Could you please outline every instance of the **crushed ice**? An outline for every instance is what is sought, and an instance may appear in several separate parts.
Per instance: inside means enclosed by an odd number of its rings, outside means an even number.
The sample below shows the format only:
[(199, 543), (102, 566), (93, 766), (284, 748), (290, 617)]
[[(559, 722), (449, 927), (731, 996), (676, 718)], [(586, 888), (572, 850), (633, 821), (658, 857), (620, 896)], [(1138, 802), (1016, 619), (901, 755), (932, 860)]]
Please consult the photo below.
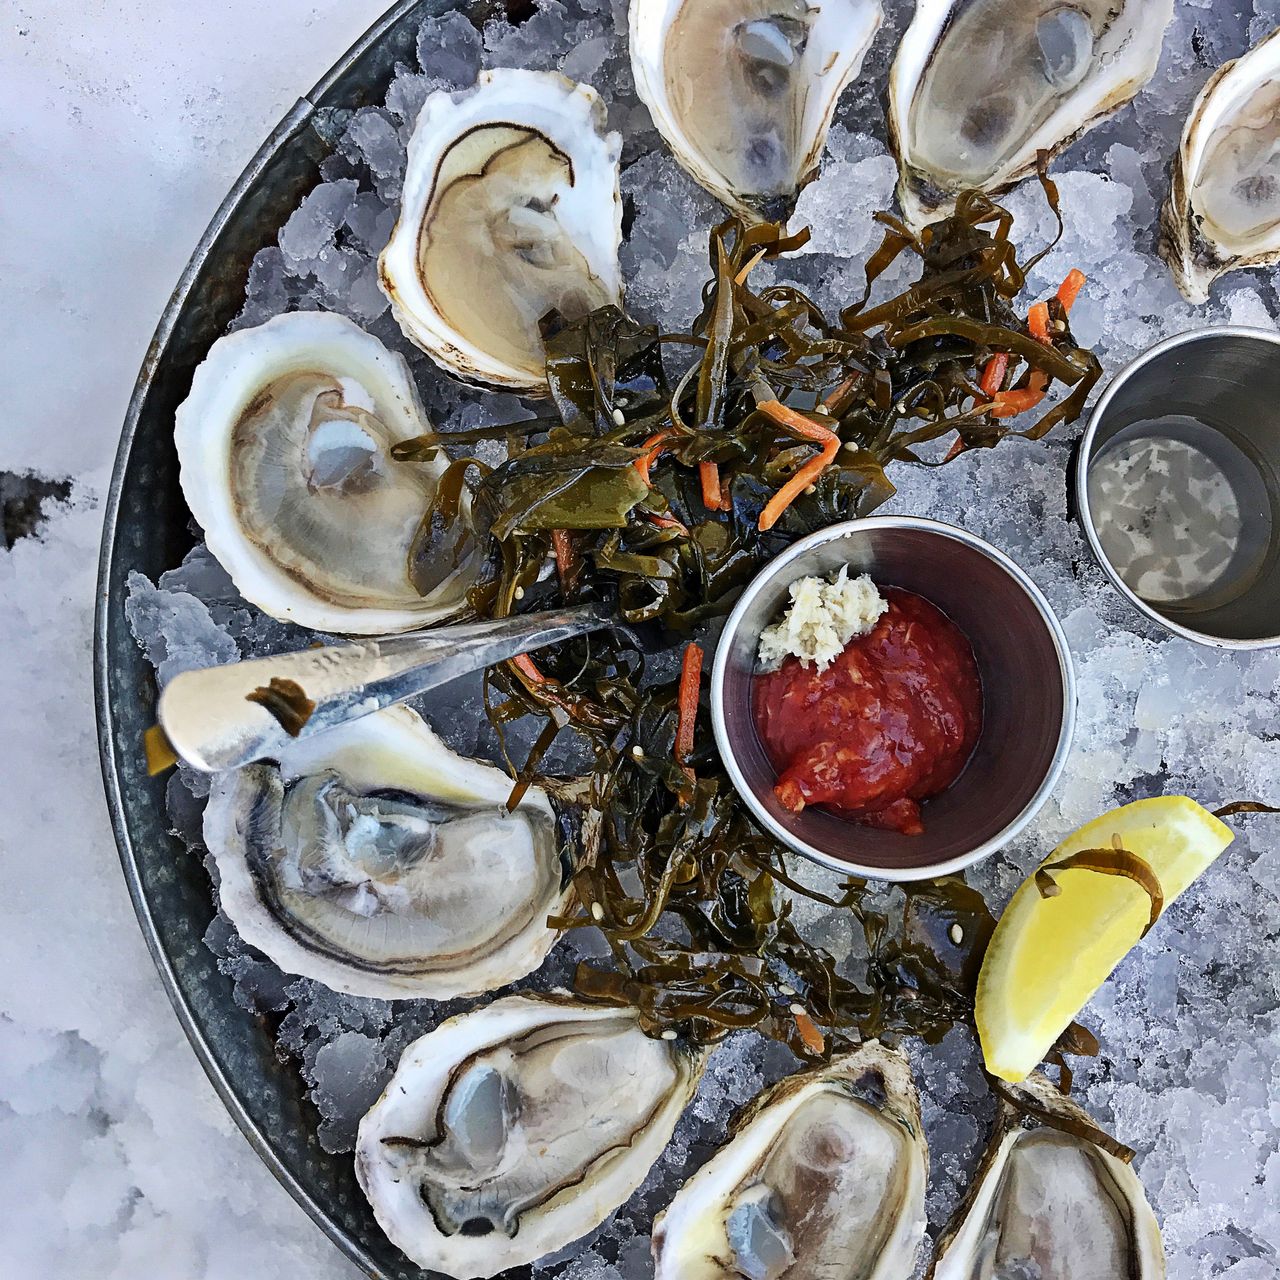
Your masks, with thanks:
[[(1172, 1280), (1274, 1277), (1280, 1245), (1280, 843), (1256, 819), (1210, 872), (1176, 903), (1153, 936), (1127, 958), (1083, 1016), (1102, 1041), (1102, 1057), (1079, 1065), (1078, 1090), (1085, 1104), (1139, 1153), (1135, 1164), (1163, 1224)], [(971, 875), (996, 907), (1066, 831), (1114, 804), (1163, 791), (1189, 793), (1206, 802), (1277, 794), (1280, 782), (1280, 652), (1243, 655), (1205, 650), (1168, 638), (1130, 612), (1104, 582), (1067, 515), (1065, 476), (1071, 435), (968, 453), (943, 471), (897, 469), (898, 495), (889, 508), (958, 522), (1013, 553), (1049, 595), (1076, 654), (1080, 699), (1077, 739), (1060, 786), (1030, 831)], [(480, 31), (458, 12), (424, 22), (416, 44), (420, 66), (398, 66), (384, 103), (318, 121), (333, 149), (317, 185), (253, 263), (238, 328), (287, 310), (325, 308), (348, 314), (410, 358), (432, 418), (443, 428), (509, 421), (526, 413), (518, 399), (466, 390), (436, 372), (398, 333), (376, 284), (376, 256), (392, 232), (411, 123), (429, 91), (466, 88), (484, 65), (556, 68), (597, 86), (626, 142), (622, 180), (629, 232), (622, 251), (630, 307), (639, 317), (681, 327), (696, 311), (715, 204), (671, 161), (632, 91), (621, 0), (547, 0), (519, 27), (494, 19)], [(1211, 321), (1273, 326), (1280, 307), (1270, 275), (1228, 276), (1206, 310), (1184, 303), (1154, 252), (1154, 226), (1183, 115), (1212, 69), (1280, 21), (1278, 0), (1233, 13), (1206, 1), (1178, 5), (1158, 76), (1133, 106), (1080, 141), (1055, 167), (1067, 228), (1061, 245), (1032, 273), (1030, 291), (1043, 296), (1072, 265), (1090, 276), (1072, 322), (1112, 372), (1157, 339)], [(357, 1000), (283, 974), (243, 945), (220, 913), (205, 936), (242, 1005), (278, 1020), (278, 1054), (295, 1063), (321, 1115), (320, 1142), (331, 1151), (350, 1150), (356, 1124), (408, 1041), (466, 1005)], [(814, 240), (784, 272), (826, 308), (860, 292), (861, 264), (876, 237), (870, 214), (891, 204), (894, 179), (878, 97), (910, 6), (895, 0), (860, 81), (841, 101), (821, 179), (803, 193), (796, 220), (812, 224)], [(536, 1268), (572, 1280), (640, 1280), (650, 1274), (647, 1229), (676, 1186), (722, 1139), (733, 1111), (795, 1065), (787, 1050), (741, 1033), (722, 1046), (670, 1148), (635, 1197), (591, 1238)], [(133, 575), (128, 618), (162, 682), (178, 671), (306, 641), (244, 604), (203, 547), (155, 584)], [(935, 1229), (955, 1205), (982, 1148), (993, 1108), (971, 1037), (956, 1029), (938, 1047), (912, 1046), (932, 1155), (929, 1212)], [(849, 917), (800, 899), (795, 910), (810, 934), (854, 973), (863, 957)], [(472, 686), (449, 692), (458, 713), (436, 718), (460, 751), (490, 748)], [(200, 780), (179, 773), (168, 787), (173, 825), (199, 856)], [(599, 947), (590, 929), (561, 943), (543, 971), (516, 986), (534, 990), (567, 982), (577, 958)], [(1024, 186), (1010, 198), (1022, 244), (1048, 237), (1052, 222), (1035, 187)]]

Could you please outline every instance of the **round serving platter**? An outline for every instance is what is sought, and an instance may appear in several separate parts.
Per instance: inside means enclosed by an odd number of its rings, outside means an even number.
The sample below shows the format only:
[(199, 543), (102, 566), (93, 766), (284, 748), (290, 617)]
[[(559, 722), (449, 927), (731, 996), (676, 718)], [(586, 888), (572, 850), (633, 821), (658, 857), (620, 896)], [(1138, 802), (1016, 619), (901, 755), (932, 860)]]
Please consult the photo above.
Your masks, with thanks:
[[(173, 429), (175, 411), (189, 390), (193, 372), (240, 313), (252, 264), (322, 177), (322, 163), (333, 153), (333, 116), (382, 103), (401, 63), (413, 64), (420, 23), (458, 9), (478, 21), (503, 14), (502, 0), (460, 5), (444, 0), (403, 0), (387, 13), (287, 115), (254, 158), (208, 228), (165, 312), (134, 389), (108, 498), (100, 570), (94, 658), (100, 747), (107, 796), (123, 866), (140, 924), (183, 1028), (222, 1100), (267, 1166), (341, 1250), (371, 1277), (425, 1277), (384, 1237), (356, 1183), (350, 1154), (326, 1151), (323, 1122), (297, 1064), (280, 1051), (275, 1021), (237, 1003), (235, 984), (206, 939), (216, 914), (207, 871), (176, 831), (187, 826), (166, 777), (147, 776), (142, 735), (157, 720), (155, 671), (130, 627), (125, 607), (133, 571), (153, 581), (182, 562), (198, 535), (179, 488)], [(1150, 658), (1165, 653), (1159, 632), (1128, 615), (1097, 574), (1087, 584), (1091, 614), (1060, 615), (1091, 668), (1081, 683), (1082, 720), (1098, 719), (1100, 668), (1111, 661), (1080, 628), (1089, 615), (1132, 640)], [(1156, 756), (1147, 772), (1131, 770), (1111, 787), (1074, 784), (1071, 801), (1036, 838), (1061, 836), (1062, 819), (1100, 811), (1095, 791), (1119, 801), (1157, 792), (1167, 784), (1166, 761)], [(1071, 439), (1054, 439), (1048, 462), (1025, 474), (1007, 471), (1027, 492), (1031, 513), (1053, 511), (1067, 492), (1062, 480)], [(908, 507), (970, 526), (963, 493), (954, 494), (937, 512), (923, 480), (902, 485)], [(1072, 557), (1066, 580), (1044, 584), (1055, 608), (1077, 601), (1074, 579), (1091, 573)], [(1022, 549), (1037, 572), (1065, 557), (1047, 538)], [(1004, 539), (1003, 518), (995, 511), (969, 532)], [(1199, 796), (1205, 780), (1182, 768), (1177, 786)], [(1144, 328), (1134, 325), (1108, 358), (1143, 340)], [(1225, 657), (1211, 678), (1245, 678)], [(1148, 1092), (1158, 1088), (1160, 1055), (1142, 1080)], [(530, 0), (507, 0), (507, 14), (526, 16)], [(1002, 895), (1016, 866), (999, 869), (995, 891)], [(1245, 791), (1223, 772), (1224, 799)], [(854, 162), (842, 157), (835, 181), (848, 181)], [(1231, 899), (1230, 886), (1220, 878), (1215, 907)], [(1192, 655), (1167, 671), (1202, 670)], [(1083, 177), (1093, 183), (1101, 159), (1094, 154)], [(1098, 328), (1108, 309), (1095, 301), (1091, 324)], [(1147, 681), (1154, 689), (1170, 682), (1166, 672)]]
[(234, 1003), (232, 984), (201, 939), (213, 915), (207, 873), (172, 831), (165, 803), (166, 777), (148, 777), (141, 746), (143, 732), (156, 721), (154, 673), (131, 634), (123, 607), (130, 570), (154, 577), (179, 563), (194, 541), (179, 484), (173, 437), (174, 412), (189, 389), (192, 372), (241, 308), (250, 264), (319, 177), (319, 164), (331, 149), (314, 126), (318, 112), (381, 102), (397, 62), (412, 58), (415, 35), (422, 18), (458, 7), (447, 0), (401, 0), (355, 44), (309, 94), (299, 100), (260, 148), (212, 220), (165, 309), (142, 366), (125, 421), (106, 505), (94, 632), (94, 668), (98, 738), (108, 806), (124, 871), (138, 920), (177, 1016), (214, 1088), (250, 1143), (279, 1181), (344, 1253), (376, 1280), (410, 1280), (425, 1275), (394, 1248), (378, 1228), (357, 1185), (350, 1158), (325, 1152), (316, 1135), (320, 1117), (307, 1099), (299, 1073), (276, 1057), (273, 1035), (264, 1020)]

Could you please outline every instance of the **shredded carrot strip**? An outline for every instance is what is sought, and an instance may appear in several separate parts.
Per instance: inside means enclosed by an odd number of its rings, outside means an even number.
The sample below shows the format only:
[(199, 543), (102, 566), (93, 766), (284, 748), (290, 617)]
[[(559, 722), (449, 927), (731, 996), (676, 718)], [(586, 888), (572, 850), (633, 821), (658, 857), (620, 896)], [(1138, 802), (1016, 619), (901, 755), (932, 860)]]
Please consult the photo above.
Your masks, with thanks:
[(805, 439), (823, 445), (819, 454), (799, 468), (767, 503), (758, 520), (758, 529), (766, 532), (773, 527), (794, 499), (819, 477), (836, 457), (840, 447), (839, 437), (828, 428), (816, 423), (775, 399), (758, 403), (757, 409)]
[(710, 510), (721, 510), (722, 496), (718, 465), (712, 461), (704, 461), (699, 463), (699, 473), (703, 503)]
[(695, 643), (690, 643), (686, 647), (683, 655), (677, 702), (678, 712), (675, 751), (676, 762), (692, 777), (692, 770), (688, 768), (686, 762), (693, 749), (703, 655), (703, 650)]
[(548, 683), (548, 678), (543, 675), (527, 654), (520, 654), (510, 660), (511, 664), (534, 685)]
[(981, 376), (980, 387), (984, 395), (989, 399), (994, 398), (1001, 389), (1006, 375), (1009, 363), (1009, 354), (1002, 352), (996, 352), (988, 361)]
[(822, 402), (822, 407), (829, 412), (833, 412), (856, 387), (861, 380), (861, 374), (855, 374), (846, 378), (834, 388)]
[[(979, 384), (981, 392), (990, 400), (997, 400), (1002, 394), (1001, 390), (1009, 366), (1010, 358), (1008, 353), (996, 352), (990, 358), (984, 368)], [(943, 460), (944, 462), (950, 462), (967, 448), (962, 438), (958, 437)]]
[(1008, 418), (1037, 407), (1045, 398), (1048, 382), (1047, 376), (1037, 371), (1032, 371), (1028, 388), (1003, 392), (996, 396), (992, 406), (988, 411), (994, 418)]
[(1049, 326), (1049, 311), (1047, 302), (1038, 302), (1031, 307), (1028, 316), (1028, 324), (1032, 336), (1042, 343), (1048, 344), (1052, 341)]
[(796, 1026), (802, 1042), (813, 1054), (821, 1054), (825, 1048), (825, 1039), (807, 1012), (801, 1011), (793, 1014)]
[[(989, 410), (992, 417), (999, 418), (1011, 417), (1036, 407), (1045, 399), (1049, 380), (1044, 374), (1032, 370), (1027, 388), (1004, 392), (998, 390), (1008, 368), (1008, 356), (998, 352), (988, 363), (982, 376), (981, 389), (994, 402)], [(1048, 302), (1038, 302), (1032, 306), (1028, 314), (1028, 327), (1033, 337), (1047, 345), (1052, 343)], [(1058, 289), (1056, 296), (1065, 313), (1069, 313), (1087, 280), (1083, 272), (1073, 268)], [(962, 448), (958, 441), (948, 459)]]
[(639, 473), (646, 483), (650, 483), (650, 469), (664, 450), (667, 441), (673, 432), (666, 430), (657, 433), (646, 440), (642, 447), (646, 452), (634, 461), (634, 465)]
[(818, 455), (802, 466), (793, 475), (773, 496), (766, 505), (759, 518), (758, 527), (761, 531), (767, 531), (773, 527), (795, 498), (811, 484), (817, 480), (834, 459), (840, 448), (840, 439), (830, 432), (829, 438)]
[(775, 399), (759, 402), (756, 409), (787, 427), (802, 438), (824, 444), (834, 434), (826, 425), (822, 425)]
[(572, 541), (567, 530), (558, 528), (552, 530), (551, 537), (557, 573), (562, 589), (567, 589), (572, 569), (573, 553)]
[(647, 519), (658, 528), (667, 529), (673, 529), (687, 535), (689, 531), (681, 521), (673, 517), (652, 513), (646, 513)]
[(1064, 280), (1057, 293), (1057, 297), (1064, 309), (1069, 313), (1087, 280), (1087, 276), (1078, 269), (1073, 268)]

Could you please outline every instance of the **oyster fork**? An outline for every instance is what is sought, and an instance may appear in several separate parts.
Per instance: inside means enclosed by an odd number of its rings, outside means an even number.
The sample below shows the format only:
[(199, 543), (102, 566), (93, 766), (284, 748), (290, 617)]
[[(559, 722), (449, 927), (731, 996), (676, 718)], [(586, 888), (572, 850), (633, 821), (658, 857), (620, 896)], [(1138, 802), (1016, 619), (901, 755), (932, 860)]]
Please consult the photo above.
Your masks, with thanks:
[(324, 646), (179, 673), (164, 687), (158, 705), (159, 723), (179, 758), (204, 773), (223, 771), (275, 755), (289, 743), (386, 708), (489, 665), (602, 628), (615, 621), (608, 605), (590, 604), (569, 609), (434, 628), (430, 630)]

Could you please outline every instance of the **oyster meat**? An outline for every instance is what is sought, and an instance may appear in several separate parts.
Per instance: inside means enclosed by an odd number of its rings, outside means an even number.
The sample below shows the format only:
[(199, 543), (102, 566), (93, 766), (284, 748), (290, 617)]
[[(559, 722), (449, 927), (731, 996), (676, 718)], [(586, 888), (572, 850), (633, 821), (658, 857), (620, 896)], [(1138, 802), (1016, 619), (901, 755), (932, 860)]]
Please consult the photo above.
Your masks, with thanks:
[(1207, 300), (1212, 282), (1228, 270), (1280, 262), (1280, 33), (1278, 29), (1240, 58), (1221, 67), (1206, 84), (1190, 113), (1173, 167), (1171, 192), (1161, 214), (1161, 251), (1183, 293), (1194, 303)]
[(918, 0), (913, 21), (901, 41), (889, 78), (889, 127), (900, 170), (898, 197), (907, 221), (918, 227), (950, 209), (958, 192), (973, 187), (997, 195), (1034, 171), (1041, 151), (1052, 155), (1131, 100), (1155, 73), (1174, 0)]
[(412, 709), (392, 707), (295, 743), (274, 763), (255, 764), (214, 777), (204, 821), (204, 836), (217, 864), (221, 905), (242, 936), (288, 973), (305, 975), (345, 993), (388, 999), (419, 997), (442, 999), (491, 990), (535, 970), (559, 936), (545, 922), (569, 907), (568, 868), (563, 866), (553, 811), (544, 793), (531, 788), (514, 813), (505, 811), (511, 780), (494, 767), (453, 754)]
[(931, 1280), (1001, 1280), (1005, 1277), (1051, 1277), (1055, 1280), (1163, 1280), (1166, 1270), (1160, 1231), (1139, 1180), (1129, 1166), (1098, 1144), (1110, 1142), (1086, 1113), (1059, 1092), (1044, 1076), (1034, 1075), (1013, 1090), (1025, 1096), (1046, 1122), (1028, 1128), (1015, 1107), (1003, 1102), (992, 1142), (980, 1165), (974, 1185), (941, 1239)]
[(356, 1150), (356, 1175), (384, 1232), (418, 1266), (463, 1279), (490, 1276), (553, 1252), (592, 1230), (633, 1193), (660, 1155), (700, 1078), (704, 1058), (679, 1040), (651, 1039), (642, 1032), (633, 1009), (582, 1005), (566, 998), (519, 995), (451, 1019), (407, 1047), (385, 1092), (361, 1121)]
[(857, 74), (883, 18), (879, 0), (652, 0), (630, 0), (630, 54), (637, 91), (678, 162), (700, 184), (744, 218), (783, 221), (790, 215), (798, 190), (815, 176), (839, 94)]
[(605, 132), (605, 107), (593, 89), (554, 73), (501, 68), (483, 73), (474, 88), (460, 92), (438, 91), (427, 98), (410, 141), (400, 219), (380, 259), (380, 280), (403, 332), (444, 368), (465, 380), (533, 394), (546, 394), (543, 328), (553, 315), (572, 321), (604, 305), (621, 303), (622, 285), (618, 257), (623, 211), (618, 186), (619, 134)]
[(393, 460), (391, 446), (430, 430), (406, 362), (353, 322), (334, 313), (289, 313), (217, 340), (194, 375), (190, 394), (177, 411), (175, 435), (183, 493), (213, 552), (245, 598), (272, 616), (315, 629), (348, 634), (372, 634), (406, 630), (442, 620), (462, 611), (473, 576), (466, 519), (456, 522), (460, 533), (448, 548), (430, 546), (425, 556), (419, 535), (445, 461), (410, 463)]
[(873, 1043), (822, 1068), (797, 1074), (765, 1093), (746, 1114), (730, 1142), (687, 1182), (655, 1224), (653, 1243), (657, 1280), (825, 1280), (910, 1280), (924, 1232), (928, 1156), (915, 1087), (906, 1059)]

